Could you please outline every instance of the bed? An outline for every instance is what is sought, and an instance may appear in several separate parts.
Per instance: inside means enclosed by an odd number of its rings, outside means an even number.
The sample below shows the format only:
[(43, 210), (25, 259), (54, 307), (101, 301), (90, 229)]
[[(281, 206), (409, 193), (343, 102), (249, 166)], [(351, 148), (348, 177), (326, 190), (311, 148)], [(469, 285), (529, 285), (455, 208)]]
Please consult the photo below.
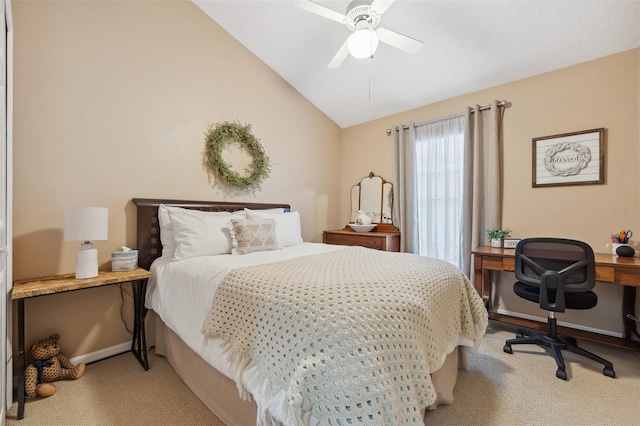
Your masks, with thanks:
[[(481, 299), (463, 274), (442, 262), (431, 260), (428, 268), (449, 284), (436, 285), (428, 297), (412, 295), (423, 287), (411, 284), (410, 270), (416, 276), (424, 276), (424, 258), (415, 255), (382, 252), (358, 247), (332, 246), (301, 241), (299, 215), (286, 204), (194, 201), (133, 198), (137, 211), (137, 244), (140, 266), (152, 271), (146, 295), (148, 333), (159, 355), (165, 356), (189, 388), (228, 426), (258, 424), (392, 424), (399, 420), (421, 420), (440, 404), (451, 404), (458, 368), (466, 363), (464, 348), (475, 351), (487, 327), (487, 314)], [(231, 251), (223, 246), (206, 253), (199, 242), (203, 234), (210, 235), (222, 222), (232, 229), (230, 237)], [(403, 265), (400, 273), (391, 274), (391, 264)], [(381, 292), (390, 286), (397, 300)], [(369, 341), (372, 335), (386, 339), (382, 342)], [(380, 322), (363, 322), (372, 315)], [(357, 273), (347, 271), (360, 262)], [(211, 239), (207, 240), (206, 250), (211, 250)], [(271, 249), (257, 248), (276, 244)], [(453, 299), (450, 305), (441, 301)]]

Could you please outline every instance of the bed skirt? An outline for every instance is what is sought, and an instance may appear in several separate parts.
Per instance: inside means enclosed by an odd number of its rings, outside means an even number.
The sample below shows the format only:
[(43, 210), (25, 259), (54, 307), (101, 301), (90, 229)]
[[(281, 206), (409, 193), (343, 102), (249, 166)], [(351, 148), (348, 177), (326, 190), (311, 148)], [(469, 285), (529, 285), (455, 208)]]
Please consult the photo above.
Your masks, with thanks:
[[(148, 327), (148, 344), (155, 344), (155, 350), (156, 354), (166, 357), (176, 372), (191, 390), (214, 414), (228, 426), (243, 426), (255, 424), (257, 416), (257, 407), (254, 401), (245, 401), (240, 398), (235, 382), (216, 370), (205, 361), (194, 351), (185, 344), (181, 338), (165, 325), (156, 313), (149, 309), (146, 320)], [(453, 400), (453, 390), (457, 377), (458, 367), (466, 368), (466, 355), (463, 348), (459, 348), (448, 355), (443, 366), (437, 371), (432, 374), (432, 382), (437, 394), (437, 400), (427, 410), (433, 410), (440, 404), (451, 404)]]

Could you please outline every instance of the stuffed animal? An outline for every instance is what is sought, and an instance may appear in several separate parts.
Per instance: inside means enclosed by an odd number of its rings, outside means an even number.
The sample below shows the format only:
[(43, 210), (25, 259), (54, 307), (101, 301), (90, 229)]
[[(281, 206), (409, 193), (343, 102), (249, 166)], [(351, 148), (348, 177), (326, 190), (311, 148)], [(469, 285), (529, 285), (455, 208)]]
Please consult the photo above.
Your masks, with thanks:
[(31, 348), (31, 355), (33, 359), (33, 363), (27, 366), (25, 370), (25, 392), (28, 397), (48, 397), (56, 393), (56, 387), (50, 383), (58, 380), (77, 379), (83, 375), (85, 368), (84, 362), (75, 366), (69, 361), (68, 355), (61, 353), (57, 342), (60, 338), (59, 334), (53, 334), (48, 338), (34, 343)]

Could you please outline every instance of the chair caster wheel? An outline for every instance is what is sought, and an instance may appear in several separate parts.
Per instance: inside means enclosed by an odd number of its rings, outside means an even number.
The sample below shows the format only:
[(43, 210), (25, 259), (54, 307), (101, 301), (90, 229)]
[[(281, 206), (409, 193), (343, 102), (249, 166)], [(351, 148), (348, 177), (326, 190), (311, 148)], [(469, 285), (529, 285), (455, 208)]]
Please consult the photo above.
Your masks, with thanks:
[(506, 353), (512, 354), (513, 353), (511, 345), (505, 344), (503, 348), (503, 351)]
[(603, 374), (606, 376), (613, 378), (617, 377), (616, 376), (614, 371), (613, 368), (607, 367), (605, 367), (603, 371)]
[(556, 377), (561, 379), (563, 380), (567, 380), (567, 376), (566, 371), (561, 369), (557, 369), (556, 373)]

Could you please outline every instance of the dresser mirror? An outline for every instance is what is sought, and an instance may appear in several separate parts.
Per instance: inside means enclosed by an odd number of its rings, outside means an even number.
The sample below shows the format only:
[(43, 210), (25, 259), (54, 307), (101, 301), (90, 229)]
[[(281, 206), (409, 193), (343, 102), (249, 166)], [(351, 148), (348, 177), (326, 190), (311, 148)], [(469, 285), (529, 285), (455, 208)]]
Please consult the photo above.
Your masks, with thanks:
[(393, 227), (392, 209), (393, 205), (393, 184), (387, 181), (371, 172), (369, 175), (361, 179), (361, 181), (352, 187), (350, 195), (351, 199), (351, 205), (350, 222), (354, 223), (361, 210), (369, 213), (372, 223), (385, 224), (384, 228)]

